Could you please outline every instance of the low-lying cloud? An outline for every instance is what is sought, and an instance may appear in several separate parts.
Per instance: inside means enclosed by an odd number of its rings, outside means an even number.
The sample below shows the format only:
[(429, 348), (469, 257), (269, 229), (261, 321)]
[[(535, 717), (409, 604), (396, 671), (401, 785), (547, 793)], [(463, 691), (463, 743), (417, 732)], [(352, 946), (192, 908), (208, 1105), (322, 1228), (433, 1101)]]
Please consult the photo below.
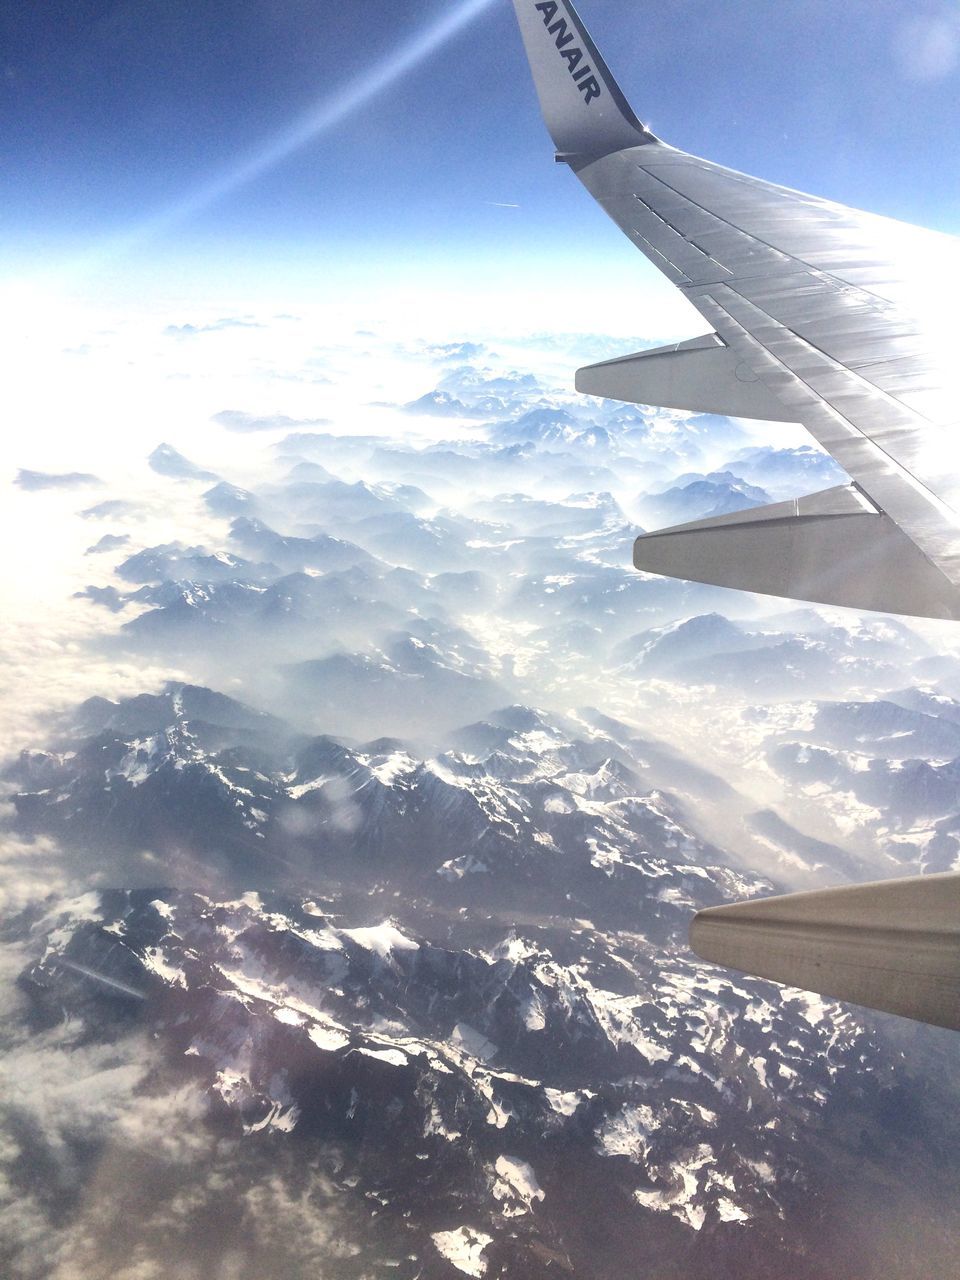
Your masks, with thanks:
[(73, 489), (102, 483), (98, 476), (88, 473), (75, 472), (61, 473), (50, 473), (20, 468), (13, 483), (27, 491), (32, 492), (55, 489)]
[(300, 427), (329, 425), (329, 420), (322, 418), (308, 418), (296, 419), (280, 413), (263, 415), (255, 414), (240, 410), (226, 409), (213, 415), (212, 420), (230, 431), (239, 432), (255, 432), (275, 430), (288, 430)]

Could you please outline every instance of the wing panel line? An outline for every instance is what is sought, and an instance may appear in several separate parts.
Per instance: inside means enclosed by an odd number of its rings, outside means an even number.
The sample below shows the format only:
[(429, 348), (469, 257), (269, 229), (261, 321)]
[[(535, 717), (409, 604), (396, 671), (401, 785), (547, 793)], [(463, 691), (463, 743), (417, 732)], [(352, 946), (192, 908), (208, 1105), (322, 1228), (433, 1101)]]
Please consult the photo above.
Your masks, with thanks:
[(784, 403), (796, 409), (797, 415), (825, 449), (832, 453), (869, 497), (896, 521), (951, 583), (960, 587), (960, 520), (951, 508), (815, 390), (775, 352), (762, 345), (722, 303), (706, 292), (697, 297), (698, 307)]

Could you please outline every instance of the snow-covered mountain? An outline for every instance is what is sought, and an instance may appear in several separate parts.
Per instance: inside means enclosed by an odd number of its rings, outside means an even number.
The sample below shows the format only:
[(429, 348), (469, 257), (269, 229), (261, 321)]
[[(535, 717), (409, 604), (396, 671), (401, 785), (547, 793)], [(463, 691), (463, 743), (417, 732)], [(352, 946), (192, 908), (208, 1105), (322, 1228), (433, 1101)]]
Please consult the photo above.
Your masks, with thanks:
[[(193, 1087), (205, 1098), (206, 1120), (226, 1143), (241, 1144), (252, 1165), (269, 1158), (279, 1179), (290, 1180), (299, 1161), (319, 1158), (346, 1207), (380, 1206), (371, 1232), (362, 1219), (342, 1234), (347, 1256), (370, 1269), (399, 1254), (410, 1262), (403, 1274), (445, 1275), (457, 1237), (481, 1240), (486, 1264), (538, 1277), (557, 1267), (586, 1276), (608, 1274), (643, 1242), (654, 1256), (678, 1250), (690, 1275), (704, 1275), (693, 1242), (711, 1238), (722, 1253), (757, 1224), (797, 1207), (796, 1171), (825, 1120), (825, 1091), (876, 1058), (877, 1048), (856, 1021), (798, 995), (785, 1000), (769, 987), (709, 975), (686, 959), (652, 954), (642, 935), (608, 933), (588, 921), (514, 924), (472, 911), (460, 920), (455, 941), (447, 924), (414, 903), (414, 925), (384, 913), (384, 901), (346, 909), (336, 896), (290, 897), (248, 891), (235, 900), (150, 889), (89, 893), (16, 927), (36, 956), (19, 979), (32, 1018), (42, 1026), (69, 1012), (90, 1044), (145, 1029), (169, 1065), (154, 1088)], [(177, 1234), (194, 1229), (211, 1194), (189, 1164), (177, 1173), (191, 1204), (172, 1226)], [(745, 1107), (753, 1112), (750, 1138), (732, 1143), (727, 1135)], [(285, 1269), (298, 1241), (279, 1240), (279, 1263)], [(591, 1240), (598, 1229), (607, 1242), (598, 1251)], [(785, 1267), (791, 1251), (775, 1249)]]
[(643, 502), (643, 510), (651, 526), (680, 524), (695, 520), (716, 517), (771, 502), (770, 495), (763, 489), (749, 483), (729, 470), (700, 476), (688, 474), (681, 475), (672, 487), (662, 492), (647, 495)]
[[(39, 686), (52, 653), (89, 668), (74, 706), (55, 679), (59, 711), (21, 723), (0, 771), (0, 856), (10, 891), (0, 930), (0, 970), (9, 976), (0, 1026), (0, 1271), (23, 1280), (173, 1275), (370, 1277), (658, 1277), (818, 1280), (951, 1275), (959, 1236), (954, 1040), (700, 964), (685, 943), (694, 909), (781, 889), (955, 866), (960, 855), (960, 664), (943, 631), (770, 601), (634, 572), (629, 555), (649, 493), (664, 497), (664, 523), (834, 483), (816, 450), (761, 448), (737, 422), (573, 397), (558, 362), (617, 353), (612, 339), (573, 337), (535, 346), (406, 340), (388, 349), (408, 362), (400, 390), (363, 388), (354, 418), (325, 426), (312, 408), (228, 410), (221, 481), (205, 490), (148, 476), (163, 497), (138, 504), (122, 493), (80, 513), (105, 529), (70, 605), (86, 629), (69, 643), (31, 637)], [(313, 342), (303, 385), (318, 385)]]
[(199, 466), (169, 444), (161, 443), (151, 453), (148, 458), (148, 463), (152, 470), (163, 476), (174, 479), (213, 481), (219, 479), (214, 473)]
[[(71, 1042), (121, 1055), (144, 1034), (153, 1048), (152, 1096), (200, 1099), (200, 1129), (241, 1150), (251, 1178), (263, 1162), (292, 1190), (304, 1161), (319, 1161), (343, 1222), (331, 1274), (356, 1275), (397, 1255), (438, 1278), (472, 1246), (487, 1268), (544, 1276), (555, 1267), (598, 1278), (628, 1264), (642, 1242), (653, 1257), (681, 1259), (686, 1274), (703, 1277), (725, 1255), (757, 1277), (795, 1266), (797, 1248), (833, 1180), (837, 1120), (872, 1137), (855, 1175), (871, 1187), (904, 1140), (889, 1114), (891, 1052), (870, 1021), (808, 996), (703, 966), (682, 945), (690, 908), (764, 891), (763, 882), (731, 872), (687, 825), (675, 800), (644, 785), (645, 766), (615, 723), (593, 715), (567, 722), (515, 705), (455, 733), (440, 756), (422, 760), (397, 740), (349, 746), (330, 738), (305, 738), (274, 719), (200, 687), (173, 686), (158, 696), (84, 703), (55, 751), (26, 753), (14, 770), (19, 831), (34, 838), (54, 835), (71, 856), (96, 858), (144, 888), (90, 890), (71, 900), (52, 900), (7, 922), (3, 940), (21, 956), (21, 1016), (36, 1034), (68, 1017)], [(206, 1162), (178, 1157), (170, 1168), (189, 1204), (171, 1226), (176, 1239), (197, 1228), (214, 1195)], [(281, 1273), (299, 1263), (297, 1238), (276, 1242)], [(798, 1274), (824, 1277), (836, 1258), (828, 1242), (817, 1264)], [(144, 1218), (150, 1228), (166, 1199), (162, 1181)], [(35, 1159), (47, 1158), (49, 1136), (36, 1136)]]
[[(308, 737), (278, 720), (203, 688), (173, 685), (165, 692), (112, 703), (101, 698), (84, 704), (56, 750), (25, 751), (9, 771), (20, 834), (51, 836), (80, 853), (96, 846), (120, 862), (127, 880), (157, 873), (144, 851), (163, 853), (169, 869), (174, 854), (185, 870), (200, 862), (238, 889), (251, 877), (273, 887), (299, 882), (297, 873), (348, 876), (358, 862), (379, 861), (378, 877), (402, 891), (534, 908), (602, 914), (632, 928), (644, 914), (651, 930), (679, 928), (692, 892), (704, 904), (744, 886), (735, 872), (701, 869), (719, 856), (686, 823), (682, 804), (652, 785), (642, 743), (610, 723), (611, 734), (582, 716), (568, 721), (515, 705), (453, 732), (443, 750), (424, 758), (412, 744), (386, 738), (354, 746), (330, 736)], [(673, 877), (677, 893), (643, 902), (646, 875)], [(354, 696), (367, 684), (383, 699), (399, 696), (360, 668)]]

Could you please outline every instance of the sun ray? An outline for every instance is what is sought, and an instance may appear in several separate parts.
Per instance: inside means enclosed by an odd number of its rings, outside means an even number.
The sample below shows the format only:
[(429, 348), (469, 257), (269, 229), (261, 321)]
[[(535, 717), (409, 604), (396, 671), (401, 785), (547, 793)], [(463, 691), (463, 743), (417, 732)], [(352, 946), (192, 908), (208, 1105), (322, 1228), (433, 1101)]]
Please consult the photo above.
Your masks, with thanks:
[(149, 215), (102, 246), (95, 255), (98, 262), (114, 258), (190, 220), (231, 193), (256, 179), (363, 107), (431, 56), (492, 4), (495, 0), (463, 0), (458, 5), (382, 59), (324, 97), (250, 152), (172, 202)]

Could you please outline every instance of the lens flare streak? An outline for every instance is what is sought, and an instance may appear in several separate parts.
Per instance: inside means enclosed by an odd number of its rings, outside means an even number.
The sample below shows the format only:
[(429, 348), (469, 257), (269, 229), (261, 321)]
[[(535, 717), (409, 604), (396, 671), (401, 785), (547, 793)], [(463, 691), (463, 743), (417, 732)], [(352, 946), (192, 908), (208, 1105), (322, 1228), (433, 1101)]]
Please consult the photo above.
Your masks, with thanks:
[(113, 979), (86, 966), (66, 960), (61, 957), (57, 962), (63, 967), (73, 971), (118, 991), (130, 997), (145, 1001), (148, 997), (145, 993), (117, 980)]
[(325, 97), (233, 166), (222, 171), (181, 198), (147, 218), (112, 242), (113, 252), (122, 251), (190, 219), (232, 192), (254, 180), (335, 126), (379, 95), (428, 58), (491, 5), (494, 0), (466, 0), (330, 96)]

